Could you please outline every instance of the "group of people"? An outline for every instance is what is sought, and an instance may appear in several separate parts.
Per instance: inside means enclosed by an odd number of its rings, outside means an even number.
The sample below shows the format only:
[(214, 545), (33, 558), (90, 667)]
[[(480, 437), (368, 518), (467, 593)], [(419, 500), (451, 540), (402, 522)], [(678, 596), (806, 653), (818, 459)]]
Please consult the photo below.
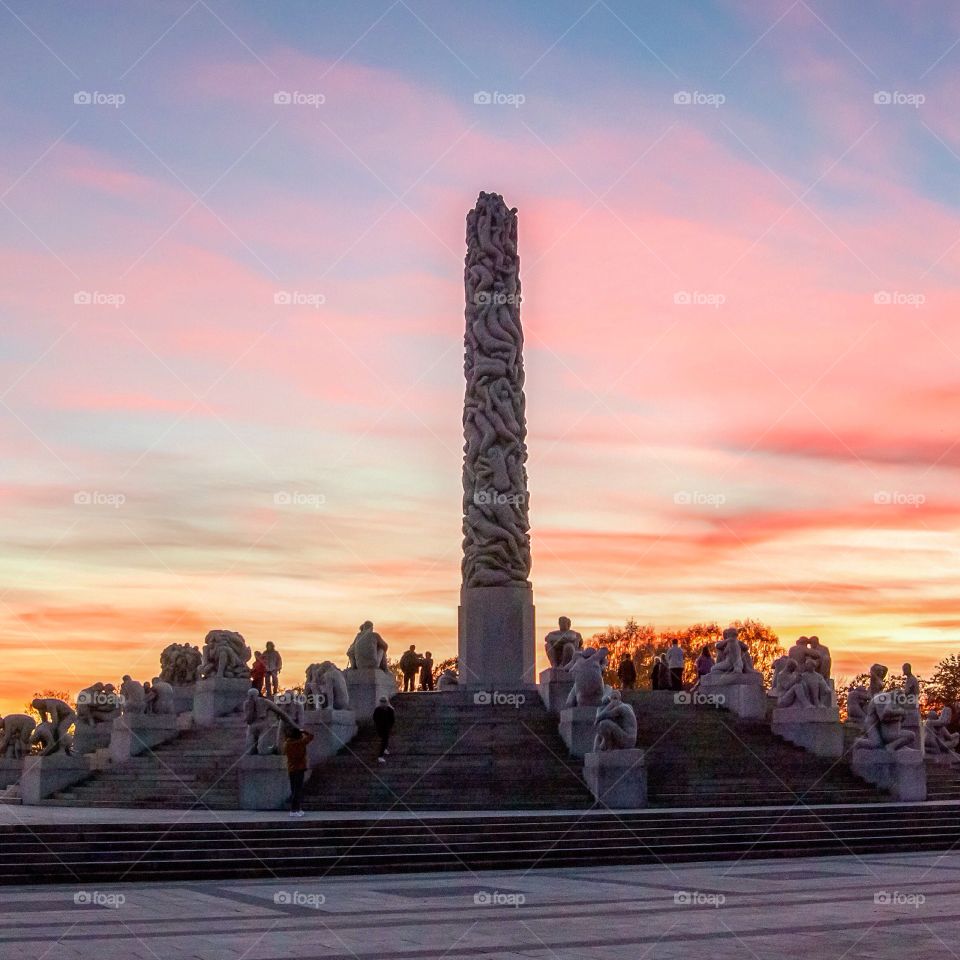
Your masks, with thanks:
[(400, 659), (399, 664), (403, 679), (403, 692), (414, 692), (419, 678), (419, 689), (423, 691), (431, 691), (435, 689), (433, 674), (433, 659), (430, 650), (423, 655), (417, 654), (415, 645), (411, 644), (408, 650), (403, 653)]
[[(686, 655), (677, 638), (674, 638), (666, 649), (654, 657), (650, 677), (652, 690), (682, 691), (683, 687), (683, 676), (686, 659)], [(638, 675), (635, 663), (629, 654), (623, 654), (617, 666), (617, 674), (622, 689), (631, 690), (636, 688)], [(716, 662), (708, 645), (704, 645), (695, 662), (697, 680), (710, 672)]]
[(264, 651), (255, 651), (253, 662), (250, 669), (252, 687), (256, 688), (260, 693), (268, 697), (274, 696), (278, 693), (279, 673), (282, 668), (282, 658), (273, 641), (268, 641), (265, 645)]

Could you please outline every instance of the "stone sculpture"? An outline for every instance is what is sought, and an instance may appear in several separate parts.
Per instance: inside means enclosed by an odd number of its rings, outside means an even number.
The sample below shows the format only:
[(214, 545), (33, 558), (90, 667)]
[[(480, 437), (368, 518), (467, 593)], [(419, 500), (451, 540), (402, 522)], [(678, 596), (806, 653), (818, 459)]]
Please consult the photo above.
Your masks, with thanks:
[(251, 657), (251, 650), (240, 633), (227, 630), (218, 629), (209, 631), (205, 638), (200, 669), (201, 677), (205, 679), (212, 677), (247, 679), (251, 676), (248, 664)]
[(361, 625), (358, 633), (347, 652), (350, 669), (379, 669), (387, 671), (387, 652), (388, 646), (381, 636), (373, 630), (373, 622), (366, 621)]
[(786, 687), (787, 683), (787, 679), (791, 672), (791, 664), (797, 666), (797, 661), (788, 655), (778, 657), (774, 660), (772, 665), (773, 671), (771, 686), (769, 692), (771, 696), (778, 697)]
[(608, 650), (605, 646), (598, 648), (588, 648), (577, 651), (572, 661), (566, 668), (573, 677), (574, 684), (568, 696), (566, 707), (600, 706), (607, 689), (603, 680), (603, 672), (607, 664)]
[(565, 667), (571, 662), (576, 652), (583, 648), (583, 640), (580, 633), (571, 629), (571, 620), (566, 617), (560, 617), (558, 623), (559, 629), (546, 634), (544, 645), (551, 667)]
[(832, 667), (832, 659), (828, 648), (822, 644), (817, 636), (812, 636), (808, 638), (808, 656), (812, 656), (816, 662), (816, 670), (825, 680), (829, 680)]
[(847, 714), (849, 720), (859, 722), (864, 720), (867, 707), (872, 698), (883, 692), (888, 669), (885, 665), (873, 664), (870, 669), (869, 687), (859, 686), (850, 688), (847, 697)]
[(459, 680), (455, 671), (449, 668), (444, 670), (438, 679), (437, 686), (438, 690), (443, 691), (456, 690), (459, 685)]
[(146, 696), (144, 685), (134, 680), (128, 675), (124, 675), (121, 682), (120, 693), (122, 704), (122, 711), (124, 716), (144, 714), (146, 706)]
[(161, 652), (160, 659), (160, 679), (175, 686), (183, 686), (194, 683), (200, 678), (203, 655), (197, 645), (172, 643)]
[(349, 691), (343, 671), (330, 661), (312, 664), (307, 668), (304, 689), (308, 709), (328, 708), (337, 709), (348, 709), (350, 705)]
[(76, 712), (63, 700), (56, 698), (37, 698), (32, 701), (32, 706), (40, 716), (41, 722), (37, 725), (31, 743), (40, 746), (42, 756), (60, 752), (69, 752), (73, 740), (68, 733), (69, 728), (76, 723)]
[(303, 723), (305, 695), (297, 693), (294, 689), (287, 689), (282, 694), (278, 694), (274, 699), (274, 704), (278, 712), (293, 726), (301, 728)]
[(952, 718), (952, 709), (946, 705), (939, 714), (935, 711), (931, 711), (926, 714), (924, 726), (924, 753), (927, 758), (941, 763), (960, 764), (960, 755), (955, 751), (960, 739), (960, 733), (951, 733), (948, 728)]
[(244, 752), (248, 755), (258, 755), (265, 756), (277, 754), (280, 750), (282, 731), (285, 725), (299, 727), (299, 723), (294, 723), (280, 707), (276, 706), (258, 692), (255, 688), (250, 688), (243, 705), (243, 717), (247, 727)]
[(462, 578), (464, 587), (529, 585), (530, 551), (526, 464), (527, 457), (523, 357), (523, 336), (519, 317), (520, 291), (516, 209), (508, 209), (501, 196), (481, 192), (475, 208), (467, 217), (465, 361), (466, 387), (464, 411), (463, 542)]
[(919, 679), (912, 673), (912, 667), (910, 663), (904, 663), (902, 667), (903, 678), (904, 677), (902, 690), (903, 700), (903, 706), (919, 709), (920, 693)]
[(145, 695), (145, 713), (157, 715), (168, 715), (176, 712), (176, 703), (175, 692), (172, 684), (155, 676), (151, 682), (150, 690)]
[(31, 748), (31, 740), (36, 727), (36, 721), (27, 714), (10, 714), (0, 718), (0, 758), (19, 759), (28, 754)]
[(103, 723), (110, 722), (120, 715), (121, 699), (113, 684), (98, 682), (80, 691), (77, 697), (76, 720), (77, 724), (91, 727)]
[(747, 645), (739, 640), (739, 630), (735, 627), (729, 627), (723, 631), (722, 639), (716, 643), (717, 661), (711, 669), (711, 674), (727, 674), (750, 673), (754, 672), (752, 663)]
[(620, 690), (612, 690), (603, 700), (596, 713), (594, 751), (635, 749), (638, 730), (637, 718), (631, 705), (623, 703)]
[(853, 748), (884, 749), (891, 752), (915, 746), (916, 741), (914, 732), (901, 730), (904, 715), (904, 711), (898, 704), (899, 697), (895, 691), (885, 691), (876, 694), (868, 702), (863, 714), (863, 736), (854, 741)]
[(788, 658), (788, 662), (782, 666), (779, 676), (777, 708), (798, 707), (824, 707), (831, 708), (833, 704), (833, 692), (828, 683), (815, 668), (815, 661), (811, 658), (805, 658), (802, 668), (793, 658)]

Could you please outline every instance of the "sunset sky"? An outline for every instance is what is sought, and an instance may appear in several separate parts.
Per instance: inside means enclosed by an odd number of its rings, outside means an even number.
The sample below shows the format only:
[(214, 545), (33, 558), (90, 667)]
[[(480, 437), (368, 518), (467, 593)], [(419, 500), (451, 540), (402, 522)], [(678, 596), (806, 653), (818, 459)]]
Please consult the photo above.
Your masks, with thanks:
[(395, 653), (411, 641), (440, 658), (455, 653), (459, 580), (464, 218), (480, 190), (499, 192), (520, 214), (534, 588), (539, 638), (566, 612), (585, 635), (631, 617), (663, 627), (754, 617), (769, 623), (786, 642), (812, 631), (831, 647), (839, 675), (910, 659), (921, 673), (957, 646), (960, 623), (960, 290), (960, 7), (948, 2), (707, 2), (637, 4), (625, 0), (250, 2), (0, 2), (0, 572), (0, 711), (18, 710), (34, 690), (156, 674), (160, 649), (220, 626), (241, 631), (254, 647), (274, 639), (294, 682), (312, 660), (342, 657), (361, 620), (372, 619)]

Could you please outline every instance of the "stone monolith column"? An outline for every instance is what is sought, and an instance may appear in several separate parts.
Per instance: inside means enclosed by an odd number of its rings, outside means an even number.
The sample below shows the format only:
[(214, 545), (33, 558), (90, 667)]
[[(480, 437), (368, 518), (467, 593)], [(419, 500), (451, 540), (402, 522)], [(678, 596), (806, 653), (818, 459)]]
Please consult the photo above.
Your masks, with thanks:
[(500, 195), (480, 193), (475, 209), (467, 215), (465, 275), (465, 370), (463, 494), (463, 543), (462, 582), (459, 615), (459, 672), (462, 685), (474, 690), (509, 690), (534, 684), (534, 612), (530, 579), (530, 549), (526, 463), (527, 459), (522, 330), (520, 322), (520, 289), (516, 209), (509, 209)]

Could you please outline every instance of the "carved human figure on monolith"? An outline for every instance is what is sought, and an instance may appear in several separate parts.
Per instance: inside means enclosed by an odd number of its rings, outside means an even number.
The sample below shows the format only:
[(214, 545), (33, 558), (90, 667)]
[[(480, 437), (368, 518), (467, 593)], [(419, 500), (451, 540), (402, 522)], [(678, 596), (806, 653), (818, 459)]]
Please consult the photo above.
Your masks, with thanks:
[(27, 714), (10, 714), (0, 718), (0, 757), (14, 759), (19, 759), (30, 753), (31, 741), (37, 722)]
[(606, 695), (596, 713), (594, 751), (633, 749), (636, 747), (638, 728), (637, 718), (632, 706), (623, 702), (620, 690), (613, 689)]
[(209, 631), (205, 639), (202, 656), (201, 675), (204, 679), (212, 677), (247, 679), (250, 675), (248, 664), (252, 654), (242, 635), (234, 631), (218, 629)]
[(365, 621), (361, 626), (357, 635), (346, 652), (351, 669), (379, 669), (387, 671), (387, 653), (388, 645), (374, 629), (372, 621)]
[(579, 706), (599, 706), (607, 690), (603, 680), (603, 672), (607, 664), (608, 651), (606, 647), (580, 649), (575, 653), (574, 658), (566, 668), (573, 677), (574, 685), (569, 694), (566, 703), (566, 707)]
[(551, 667), (565, 667), (571, 662), (575, 653), (583, 647), (583, 640), (580, 633), (571, 629), (571, 620), (566, 617), (560, 617), (558, 623), (559, 629), (552, 631), (546, 635), (544, 644), (546, 653)]
[(872, 697), (864, 710), (863, 725), (863, 736), (854, 741), (853, 748), (885, 749), (892, 752), (916, 745), (915, 732), (902, 729), (904, 711), (898, 704), (900, 696), (898, 691), (884, 691)]

